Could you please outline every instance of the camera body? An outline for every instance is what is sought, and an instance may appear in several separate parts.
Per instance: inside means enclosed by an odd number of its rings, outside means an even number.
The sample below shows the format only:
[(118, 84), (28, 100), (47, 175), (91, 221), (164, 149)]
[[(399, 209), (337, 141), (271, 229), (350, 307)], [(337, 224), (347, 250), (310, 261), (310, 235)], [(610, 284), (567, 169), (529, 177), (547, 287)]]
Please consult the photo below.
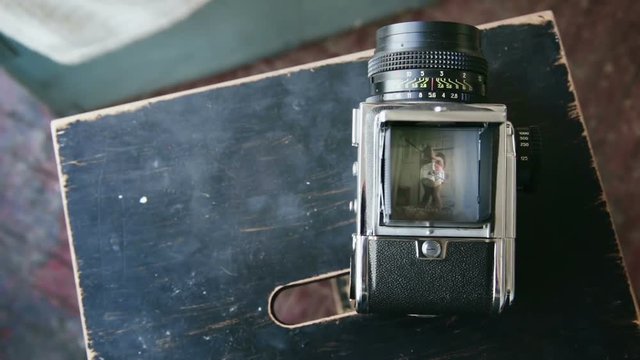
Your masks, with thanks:
[(383, 27), (378, 32), (378, 47), (369, 67), (373, 95), (353, 111), (352, 142), (358, 149), (357, 161), (352, 168), (357, 180), (357, 196), (351, 207), (356, 215), (356, 233), (352, 235), (351, 295), (357, 312), (423, 315), (500, 312), (514, 297), (516, 186), (516, 130), (507, 119), (506, 105), (473, 103), (484, 98), (486, 69), (479, 60), (479, 36), (477, 28), (461, 24), (412, 22)]
[[(514, 296), (515, 190), (515, 152), (514, 129), (506, 119), (505, 105), (434, 103), (363, 103), (353, 112), (352, 141), (358, 148), (358, 159), (354, 166), (354, 173), (357, 177), (357, 197), (354, 204), (357, 228), (353, 237), (352, 284), (357, 311), (414, 314), (429, 314), (500, 311)], [(424, 192), (421, 185), (405, 186), (402, 172), (414, 162), (419, 162), (421, 154), (408, 162), (393, 153), (393, 141), (402, 137), (411, 127), (440, 136), (449, 136), (452, 143), (475, 139), (472, 149), (462, 149), (472, 154), (459, 154), (473, 159), (457, 159), (451, 156), (449, 162), (464, 161), (461, 165), (471, 168), (455, 176), (474, 177), (478, 185), (475, 189), (455, 189), (469, 193), (457, 195), (460, 209), (454, 203), (448, 206), (449, 212), (443, 215), (437, 209), (421, 211), (420, 194), (414, 194), (411, 201), (412, 192)], [(399, 152), (412, 152), (401, 144), (395, 148)], [(464, 201), (479, 199), (473, 209)], [(397, 165), (405, 169), (394, 169), (393, 160), (403, 162)], [(439, 186), (455, 181), (451, 178)], [(463, 179), (459, 186), (468, 186)], [(393, 131), (401, 133), (395, 137)]]

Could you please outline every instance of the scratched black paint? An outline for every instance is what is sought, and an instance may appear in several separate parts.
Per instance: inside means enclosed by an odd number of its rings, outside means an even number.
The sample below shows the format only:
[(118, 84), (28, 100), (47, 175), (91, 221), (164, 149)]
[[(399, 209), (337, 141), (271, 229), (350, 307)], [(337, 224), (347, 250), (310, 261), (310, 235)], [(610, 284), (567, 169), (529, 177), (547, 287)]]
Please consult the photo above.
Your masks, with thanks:
[(355, 185), (349, 171), (356, 152), (350, 146), (350, 109), (368, 95), (365, 62), (338, 64), (180, 97), (86, 122), (76, 122), (57, 134), (64, 175), (68, 176), (66, 194), (91, 349), (101, 358), (288, 359), (365, 358), (603, 358), (637, 354), (640, 349), (633, 306), (612, 229), (581, 122), (569, 110), (576, 98), (569, 88), (566, 64), (557, 63), (561, 52), (551, 21), (538, 25), (499, 26), (484, 32), (484, 50), (490, 66), (489, 91), (491, 101), (507, 104), (514, 125), (539, 125), (544, 143), (541, 154), (544, 172), (536, 194), (518, 196), (517, 298), (514, 307), (499, 317), (445, 317), (426, 319), (360, 316), (289, 331), (274, 324), (267, 315), (267, 297), (277, 285), (347, 267), (353, 221), (346, 204), (354, 197)]

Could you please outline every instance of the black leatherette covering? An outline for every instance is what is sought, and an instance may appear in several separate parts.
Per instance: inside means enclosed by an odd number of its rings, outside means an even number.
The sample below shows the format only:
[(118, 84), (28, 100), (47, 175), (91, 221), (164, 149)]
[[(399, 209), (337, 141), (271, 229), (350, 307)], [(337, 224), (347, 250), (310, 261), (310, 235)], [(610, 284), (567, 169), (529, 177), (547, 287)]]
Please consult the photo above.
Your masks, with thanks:
[(403, 313), (418, 314), (469, 313), (490, 311), (493, 293), (493, 272), (494, 242), (471, 241), (467, 242), (455, 241), (448, 242), (445, 259), (429, 260), (417, 257), (416, 240), (378, 239), (369, 241), (368, 247), (369, 263), (369, 312)]

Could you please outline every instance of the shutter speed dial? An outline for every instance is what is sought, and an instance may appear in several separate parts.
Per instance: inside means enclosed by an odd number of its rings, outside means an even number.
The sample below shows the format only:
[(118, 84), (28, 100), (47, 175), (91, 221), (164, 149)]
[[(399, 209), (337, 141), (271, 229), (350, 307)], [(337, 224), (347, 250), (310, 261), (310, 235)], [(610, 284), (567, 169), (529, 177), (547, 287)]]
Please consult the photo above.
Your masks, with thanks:
[(536, 179), (540, 170), (540, 133), (538, 128), (533, 126), (527, 127), (516, 127), (516, 133), (515, 140), (517, 163), (516, 171), (517, 175), (517, 190), (532, 191), (535, 189)]

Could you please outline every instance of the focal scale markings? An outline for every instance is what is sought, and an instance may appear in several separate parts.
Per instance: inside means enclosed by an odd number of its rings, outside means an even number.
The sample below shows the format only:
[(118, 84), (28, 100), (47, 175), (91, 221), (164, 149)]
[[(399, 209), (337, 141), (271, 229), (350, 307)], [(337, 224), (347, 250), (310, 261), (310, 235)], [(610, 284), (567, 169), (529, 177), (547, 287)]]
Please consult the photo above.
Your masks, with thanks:
[(486, 93), (485, 76), (467, 71), (451, 70), (421, 69), (423, 70), (400, 70), (377, 74), (372, 77), (372, 89), (374, 94), (383, 94), (389, 97), (395, 95), (395, 99), (432, 99), (467, 102), (479, 97), (484, 97)]

